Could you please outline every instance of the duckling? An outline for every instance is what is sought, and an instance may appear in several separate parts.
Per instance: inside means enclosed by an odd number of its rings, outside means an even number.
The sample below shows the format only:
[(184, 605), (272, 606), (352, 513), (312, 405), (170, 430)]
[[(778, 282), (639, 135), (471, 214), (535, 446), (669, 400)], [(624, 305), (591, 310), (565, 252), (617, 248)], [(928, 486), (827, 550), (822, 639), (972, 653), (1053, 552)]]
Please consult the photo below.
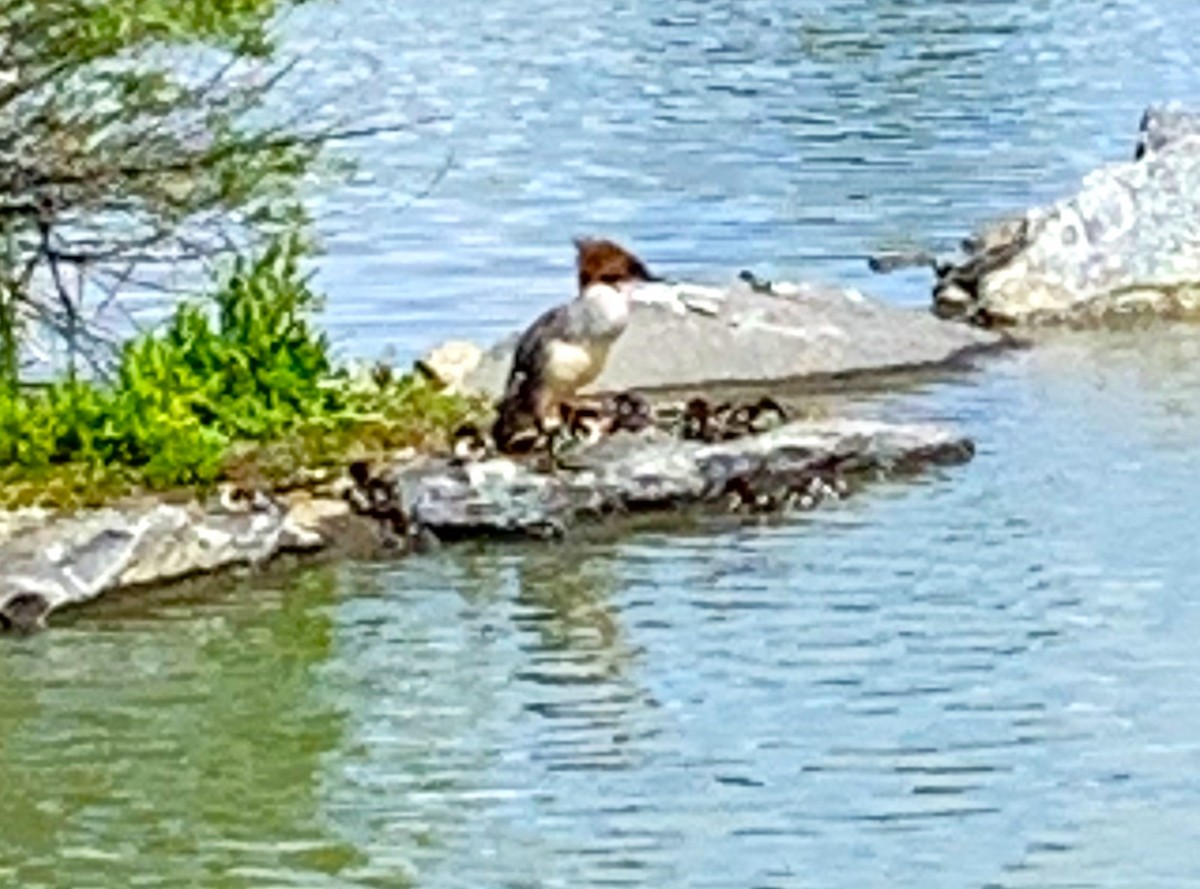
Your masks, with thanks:
[(682, 437), (686, 440), (702, 441), (710, 444), (725, 438), (722, 420), (732, 407), (727, 401), (713, 407), (707, 399), (700, 397), (694, 397), (687, 402), (684, 409), (682, 431)]
[(772, 398), (765, 396), (754, 403), (740, 406), (730, 414), (726, 426), (727, 437), (732, 437), (759, 434), (787, 422), (789, 416), (779, 403)]
[(248, 484), (226, 483), (218, 487), (218, 507), (227, 514), (243, 514), (257, 512), (268, 512), (277, 506), (275, 500), (262, 489)]
[(606, 430), (605, 417), (600, 407), (587, 404), (569, 404), (563, 403), (560, 407), (561, 424), (558, 428), (565, 431), (566, 437), (573, 441), (581, 441), (585, 444), (591, 444), (599, 440)]
[(357, 460), (349, 466), (348, 473), (355, 486), (347, 491), (345, 497), (358, 512), (366, 515), (375, 516), (389, 512), (392, 507), (393, 493), (392, 486), (372, 473), (370, 463), (365, 460)]
[(653, 426), (655, 421), (650, 404), (642, 395), (632, 391), (617, 393), (613, 400), (614, 415), (609, 428), (610, 432), (626, 431), (636, 433)]
[(482, 431), (473, 423), (465, 423), (456, 428), (452, 434), (452, 461), (457, 465), (484, 460), (491, 456), (492, 448)]

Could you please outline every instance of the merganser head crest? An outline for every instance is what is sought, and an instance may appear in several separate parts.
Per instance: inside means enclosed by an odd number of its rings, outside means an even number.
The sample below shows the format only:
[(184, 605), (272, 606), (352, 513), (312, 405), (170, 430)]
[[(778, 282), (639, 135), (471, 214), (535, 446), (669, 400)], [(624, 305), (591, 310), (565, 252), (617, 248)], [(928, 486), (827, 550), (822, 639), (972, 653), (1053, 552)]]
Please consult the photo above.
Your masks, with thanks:
[(613, 286), (634, 281), (647, 282), (661, 280), (651, 274), (640, 259), (613, 241), (601, 239), (577, 238), (574, 242), (577, 249), (577, 264), (579, 288), (581, 292), (592, 284), (601, 283)]

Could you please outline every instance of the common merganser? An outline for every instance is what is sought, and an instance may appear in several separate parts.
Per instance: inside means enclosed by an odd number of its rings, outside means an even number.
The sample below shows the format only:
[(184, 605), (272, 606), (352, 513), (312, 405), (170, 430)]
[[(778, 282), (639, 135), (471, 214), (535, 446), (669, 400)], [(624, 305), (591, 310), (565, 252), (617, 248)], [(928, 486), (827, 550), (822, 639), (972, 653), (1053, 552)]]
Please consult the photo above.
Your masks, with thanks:
[(500, 451), (520, 450), (521, 442), (545, 436), (561, 423), (562, 409), (579, 391), (597, 378), (605, 366), (610, 348), (628, 326), (632, 294), (640, 284), (658, 280), (635, 255), (609, 240), (577, 239), (578, 295), (574, 300), (546, 311), (522, 334), (517, 344), (504, 395), (500, 402), (492, 434)]

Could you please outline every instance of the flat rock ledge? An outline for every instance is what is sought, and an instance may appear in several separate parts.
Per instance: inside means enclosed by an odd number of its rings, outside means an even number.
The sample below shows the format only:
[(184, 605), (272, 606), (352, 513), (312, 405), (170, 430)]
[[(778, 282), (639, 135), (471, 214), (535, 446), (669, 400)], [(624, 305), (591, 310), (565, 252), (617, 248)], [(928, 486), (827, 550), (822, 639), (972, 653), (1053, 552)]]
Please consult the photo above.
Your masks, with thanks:
[[(824, 285), (762, 282), (748, 278), (724, 287), (684, 284), (646, 286), (635, 298), (630, 325), (613, 346), (603, 372), (586, 392), (609, 393), (634, 389), (645, 392), (709, 391), (713, 386), (759, 386), (794, 381), (837, 379), (951, 366), (984, 352), (1010, 345), (1011, 341), (992, 332), (944, 323), (924, 310), (895, 307), (851, 289)], [(467, 343), (445, 343), (418, 362), (418, 367), (451, 389), (497, 398), (502, 394), (516, 342), (516, 333), (483, 352)]]
[(838, 420), (793, 422), (761, 434), (713, 444), (682, 440), (658, 431), (637, 434), (619, 433), (579, 453), (570, 468), (549, 475), (504, 458), (461, 466), (440, 463), (398, 467), (380, 479), (413, 526), (445, 540), (500, 535), (560, 537), (581, 521), (622, 513), (678, 510), (706, 504), (729, 510), (771, 511), (814, 506), (827, 496), (848, 493), (857, 483), (939, 464), (963, 463), (973, 456), (973, 444), (964, 437), (937, 427)]
[(261, 565), (282, 554), (347, 550), (347, 539), (367, 533), (375, 546), (399, 552), (470, 538), (558, 538), (581, 523), (616, 514), (677, 511), (692, 506), (734, 511), (764, 512), (814, 507), (824, 499), (846, 495), (871, 480), (969, 460), (975, 448), (968, 438), (938, 427), (837, 420), (789, 423), (771, 431), (713, 444), (682, 440), (658, 430), (618, 434), (571, 454), (568, 467), (551, 474), (505, 457), (464, 464), (444, 458), (423, 458), (356, 475), (339, 496), (306, 497), (287, 503), (265, 497), (234, 509), (185, 504), (149, 503), (56, 516), (34, 511), (0, 514), (0, 626), (23, 632), (40, 628), (49, 613), (118, 590), (157, 585), (233, 567)]
[(237, 566), (257, 566), (287, 552), (303, 553), (320, 551), (334, 543), (333, 534), (351, 513), (347, 504), (333, 500), (304, 499), (289, 505), (264, 497), (230, 508), (195, 503), (179, 504), (148, 501), (60, 515), (36, 508), (0, 513), (0, 630), (26, 631), (39, 628), (49, 613), (66, 606), (81, 604), (113, 590), (160, 585)]

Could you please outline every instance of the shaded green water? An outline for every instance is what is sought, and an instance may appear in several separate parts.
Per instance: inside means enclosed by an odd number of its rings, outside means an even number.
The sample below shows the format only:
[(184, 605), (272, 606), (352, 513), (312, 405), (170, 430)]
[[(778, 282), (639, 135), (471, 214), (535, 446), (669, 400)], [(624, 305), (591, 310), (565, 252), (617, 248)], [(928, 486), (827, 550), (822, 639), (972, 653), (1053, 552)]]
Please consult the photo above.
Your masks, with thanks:
[(345, 739), (337, 707), (313, 682), (334, 651), (330, 614), (336, 592), (333, 577), (316, 572), (275, 588), (231, 585), (225, 592), (205, 588), (200, 599), (162, 595), (161, 600), (106, 603), (78, 623), (42, 637), (6, 646), (0, 670), (9, 700), (0, 713), (0, 744), (5, 832), (0, 871), (21, 886), (137, 885), (149, 876), (199, 885), (254, 885), (277, 870), (334, 870), (355, 858), (354, 847), (327, 836), (317, 784), (324, 758)]
[[(1064, 337), (987, 363), (978, 373), (846, 401), (842, 412), (953, 423), (978, 440), (976, 461), (799, 517), (665, 532), (645, 529), (570, 545), (456, 550), (398, 563), (356, 564), (112, 599), (68, 617), (52, 633), (0, 645), (0, 886), (427, 887), (1183, 887), (1200, 884), (1200, 693), (1196, 689), (1200, 560), (1192, 508), (1200, 493), (1200, 328), (1161, 326), (1141, 331)], [(904, 238), (948, 244), (978, 219), (1060, 193), (1092, 165), (1129, 154), (1143, 103), (1197, 92), (1197, 6), (1175, 2), (873, 3), (466, 3), (435, 5), (346, 3), (292, 20), (306, 57), (304, 101), (358, 103), (365, 114), (431, 112), (446, 119), (370, 152), (360, 180), (319, 204), (332, 255), (324, 268), (332, 329), (349, 350), (410, 353), (443, 336), (488, 336), (516, 325), (570, 288), (568, 234), (595, 230), (628, 238), (663, 271), (722, 281), (739, 268), (850, 281), (899, 302), (921, 303), (925, 278), (868, 279), (861, 254)], [(408, 207), (399, 197), (450, 149), (458, 163), (441, 188)]]

